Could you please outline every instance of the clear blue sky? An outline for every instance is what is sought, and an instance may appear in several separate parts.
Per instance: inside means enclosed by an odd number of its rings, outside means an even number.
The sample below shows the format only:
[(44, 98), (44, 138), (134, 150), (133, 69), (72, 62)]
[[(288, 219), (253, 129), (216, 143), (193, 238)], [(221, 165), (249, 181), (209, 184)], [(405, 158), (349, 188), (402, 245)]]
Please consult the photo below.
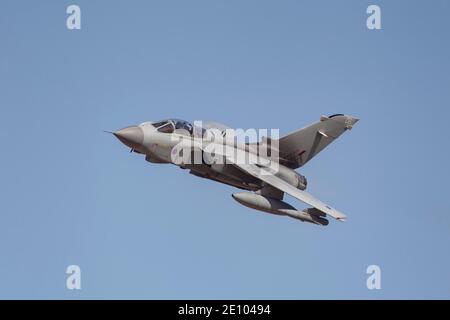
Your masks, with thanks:
[[(449, 146), (450, 88), (449, 1), (247, 1), (0, 1), (0, 93), (2, 153), (0, 159), (0, 298), (275, 298), (365, 298), (450, 298), (450, 265)], [(308, 177), (310, 192), (349, 215), (347, 223), (333, 222), (324, 228), (251, 210), (232, 200), (233, 188), (192, 176), (172, 165), (150, 165), (102, 130), (113, 130), (141, 122), (173, 117), (191, 120), (215, 120), (237, 128), (280, 128), (284, 134), (336, 112), (358, 116), (361, 121), (300, 171)], [(78, 264), (82, 271), (82, 291), (69, 291), (65, 287), (67, 265)], [(382, 9), (382, 31), (366, 30), (366, 7), (377, 3)], [(82, 9), (82, 30), (66, 30), (66, 7), (75, 2)], [(366, 289), (366, 268), (375, 263), (382, 269), (382, 290)], [(302, 209), (302, 204), (289, 197), (288, 201)]]

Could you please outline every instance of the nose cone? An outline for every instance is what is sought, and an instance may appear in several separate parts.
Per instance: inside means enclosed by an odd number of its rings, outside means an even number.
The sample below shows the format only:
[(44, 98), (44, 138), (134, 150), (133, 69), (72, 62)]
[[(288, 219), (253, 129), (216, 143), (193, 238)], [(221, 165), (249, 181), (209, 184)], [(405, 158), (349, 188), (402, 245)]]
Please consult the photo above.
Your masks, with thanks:
[(140, 127), (136, 126), (130, 126), (113, 133), (122, 143), (129, 147), (133, 149), (137, 149), (138, 148), (143, 144), (144, 136), (143, 131)]

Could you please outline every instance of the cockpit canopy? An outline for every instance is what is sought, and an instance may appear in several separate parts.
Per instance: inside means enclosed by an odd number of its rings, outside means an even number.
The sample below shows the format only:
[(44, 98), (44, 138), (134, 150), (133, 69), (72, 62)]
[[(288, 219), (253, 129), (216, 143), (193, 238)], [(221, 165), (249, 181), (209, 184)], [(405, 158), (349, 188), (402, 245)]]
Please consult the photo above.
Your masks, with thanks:
[(157, 131), (165, 133), (172, 133), (176, 130), (179, 129), (183, 129), (187, 131), (192, 135), (193, 131), (193, 125), (189, 122), (184, 120), (176, 119), (169, 119), (167, 120), (159, 121), (152, 124), (157, 130)]

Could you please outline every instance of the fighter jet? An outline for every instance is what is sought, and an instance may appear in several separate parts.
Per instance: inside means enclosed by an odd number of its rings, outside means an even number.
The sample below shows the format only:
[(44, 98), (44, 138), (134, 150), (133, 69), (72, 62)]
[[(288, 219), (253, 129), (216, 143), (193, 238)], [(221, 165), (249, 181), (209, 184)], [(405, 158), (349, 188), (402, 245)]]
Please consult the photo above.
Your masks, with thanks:
[[(329, 116), (321, 116), (319, 121), (276, 139), (265, 136), (259, 141), (253, 142), (236, 143), (236, 136), (232, 136), (233, 130), (226, 126), (218, 123), (194, 124), (184, 120), (170, 119), (154, 122), (145, 122), (138, 125), (127, 127), (112, 133), (134, 153), (144, 155), (147, 162), (161, 164), (174, 164), (194, 175), (236, 187), (245, 191), (231, 194), (233, 198), (239, 203), (250, 208), (277, 215), (292, 217), (301, 221), (326, 226), (329, 222), (325, 217), (330, 216), (340, 221), (345, 221), (346, 215), (321, 201), (305, 191), (307, 184), (307, 178), (295, 171), (304, 165), (343, 133), (351, 128), (360, 119), (342, 114), (336, 114)], [(282, 200), (285, 193), (311, 206), (301, 211)]]

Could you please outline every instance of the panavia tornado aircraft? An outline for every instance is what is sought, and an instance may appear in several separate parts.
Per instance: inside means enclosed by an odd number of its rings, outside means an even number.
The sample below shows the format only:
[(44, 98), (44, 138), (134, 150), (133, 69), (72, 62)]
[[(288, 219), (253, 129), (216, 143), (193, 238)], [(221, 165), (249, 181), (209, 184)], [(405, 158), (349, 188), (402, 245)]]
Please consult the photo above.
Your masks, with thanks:
[[(354, 125), (360, 119), (342, 114), (327, 116), (321, 116), (319, 121), (278, 139), (273, 139), (263, 136), (261, 141), (237, 143), (233, 130), (221, 124), (215, 123), (198, 124), (176, 119), (171, 119), (155, 122), (145, 122), (136, 126), (130, 126), (113, 133), (122, 143), (131, 148), (132, 152), (145, 155), (145, 160), (152, 163), (171, 163), (188, 170), (193, 175), (230, 185), (247, 191), (232, 194), (233, 198), (242, 205), (272, 214), (288, 216), (302, 221), (324, 226), (328, 224), (327, 215), (341, 221), (347, 219), (344, 214), (319, 200), (305, 191), (307, 184), (307, 179), (294, 170), (304, 165), (339, 136)], [(282, 200), (285, 192), (312, 207), (300, 211)]]

